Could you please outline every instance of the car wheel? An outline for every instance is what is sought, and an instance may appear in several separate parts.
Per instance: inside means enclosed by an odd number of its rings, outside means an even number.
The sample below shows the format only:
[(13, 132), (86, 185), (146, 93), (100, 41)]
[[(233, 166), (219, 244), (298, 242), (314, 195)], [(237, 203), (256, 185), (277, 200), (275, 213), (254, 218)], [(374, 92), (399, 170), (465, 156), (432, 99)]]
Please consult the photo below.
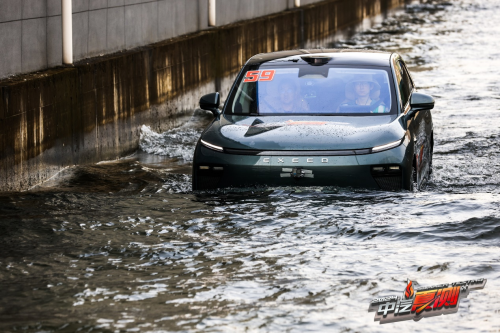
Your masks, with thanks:
[(433, 133), (431, 133), (431, 142), (429, 152), (429, 169), (428, 174), (430, 179), (430, 175), (432, 175), (433, 171), (433, 150), (434, 144)]
[(433, 157), (432, 150), (429, 154), (429, 166), (428, 173), (429, 179), (432, 174), (433, 172), (433, 166), (432, 161)]
[(418, 185), (417, 172), (414, 164), (412, 167), (411, 179), (410, 184), (410, 191), (415, 192), (419, 190)]

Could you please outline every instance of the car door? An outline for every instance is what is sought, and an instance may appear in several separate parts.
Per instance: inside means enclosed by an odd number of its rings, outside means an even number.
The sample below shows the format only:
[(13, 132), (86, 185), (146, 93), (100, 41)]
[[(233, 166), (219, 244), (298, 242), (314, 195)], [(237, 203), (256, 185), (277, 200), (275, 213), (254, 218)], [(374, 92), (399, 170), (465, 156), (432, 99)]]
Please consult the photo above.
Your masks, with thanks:
[[(432, 147), (430, 139), (430, 132), (432, 125), (429, 111), (420, 111), (415, 114), (415, 116), (408, 120), (407, 127), (410, 133), (414, 146), (414, 165), (417, 175), (416, 181), (419, 186), (427, 177), (430, 167), (430, 162), (432, 151)], [(399, 58), (396, 63), (395, 69), (400, 72), (397, 74), (402, 108), (405, 114), (410, 110), (410, 106), (411, 94), (415, 91), (415, 87), (410, 75), (403, 60)]]

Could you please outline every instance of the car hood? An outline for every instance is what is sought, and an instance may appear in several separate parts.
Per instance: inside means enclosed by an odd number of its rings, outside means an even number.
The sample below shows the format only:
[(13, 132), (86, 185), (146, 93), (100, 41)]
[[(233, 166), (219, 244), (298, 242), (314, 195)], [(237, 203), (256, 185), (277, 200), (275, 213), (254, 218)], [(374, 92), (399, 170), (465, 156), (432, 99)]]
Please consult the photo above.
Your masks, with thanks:
[(259, 117), (239, 116), (230, 116), (224, 115), (217, 118), (203, 133), (202, 139), (212, 144), (227, 148), (259, 150), (338, 150), (370, 148), (399, 140), (404, 136), (405, 132), (400, 121), (393, 115), (359, 116), (263, 116)]

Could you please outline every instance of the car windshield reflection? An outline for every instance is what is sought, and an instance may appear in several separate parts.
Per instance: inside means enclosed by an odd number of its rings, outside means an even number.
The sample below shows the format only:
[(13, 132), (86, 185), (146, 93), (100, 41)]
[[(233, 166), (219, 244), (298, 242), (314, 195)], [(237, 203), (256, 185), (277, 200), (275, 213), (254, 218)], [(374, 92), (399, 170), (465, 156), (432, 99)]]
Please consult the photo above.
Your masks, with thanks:
[(388, 74), (386, 70), (362, 68), (342, 68), (327, 66), (320, 66), (298, 65), (294, 67), (263, 66), (258, 70), (249, 70), (245, 72), (234, 94), (229, 112), (233, 114), (268, 114), (272, 115), (287, 114), (372, 114), (379, 113), (386, 114), (390, 112), (392, 104)]

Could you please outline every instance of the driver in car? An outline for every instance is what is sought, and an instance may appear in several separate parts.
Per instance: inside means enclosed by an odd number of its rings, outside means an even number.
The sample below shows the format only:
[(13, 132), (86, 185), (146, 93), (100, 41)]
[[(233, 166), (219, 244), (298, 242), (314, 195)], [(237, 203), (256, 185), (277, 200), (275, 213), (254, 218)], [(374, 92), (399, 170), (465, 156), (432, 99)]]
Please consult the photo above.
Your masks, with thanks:
[(386, 106), (380, 98), (380, 85), (369, 75), (360, 75), (349, 82), (346, 86), (346, 100), (340, 106), (370, 106), (370, 113), (382, 113), (389, 112)]

